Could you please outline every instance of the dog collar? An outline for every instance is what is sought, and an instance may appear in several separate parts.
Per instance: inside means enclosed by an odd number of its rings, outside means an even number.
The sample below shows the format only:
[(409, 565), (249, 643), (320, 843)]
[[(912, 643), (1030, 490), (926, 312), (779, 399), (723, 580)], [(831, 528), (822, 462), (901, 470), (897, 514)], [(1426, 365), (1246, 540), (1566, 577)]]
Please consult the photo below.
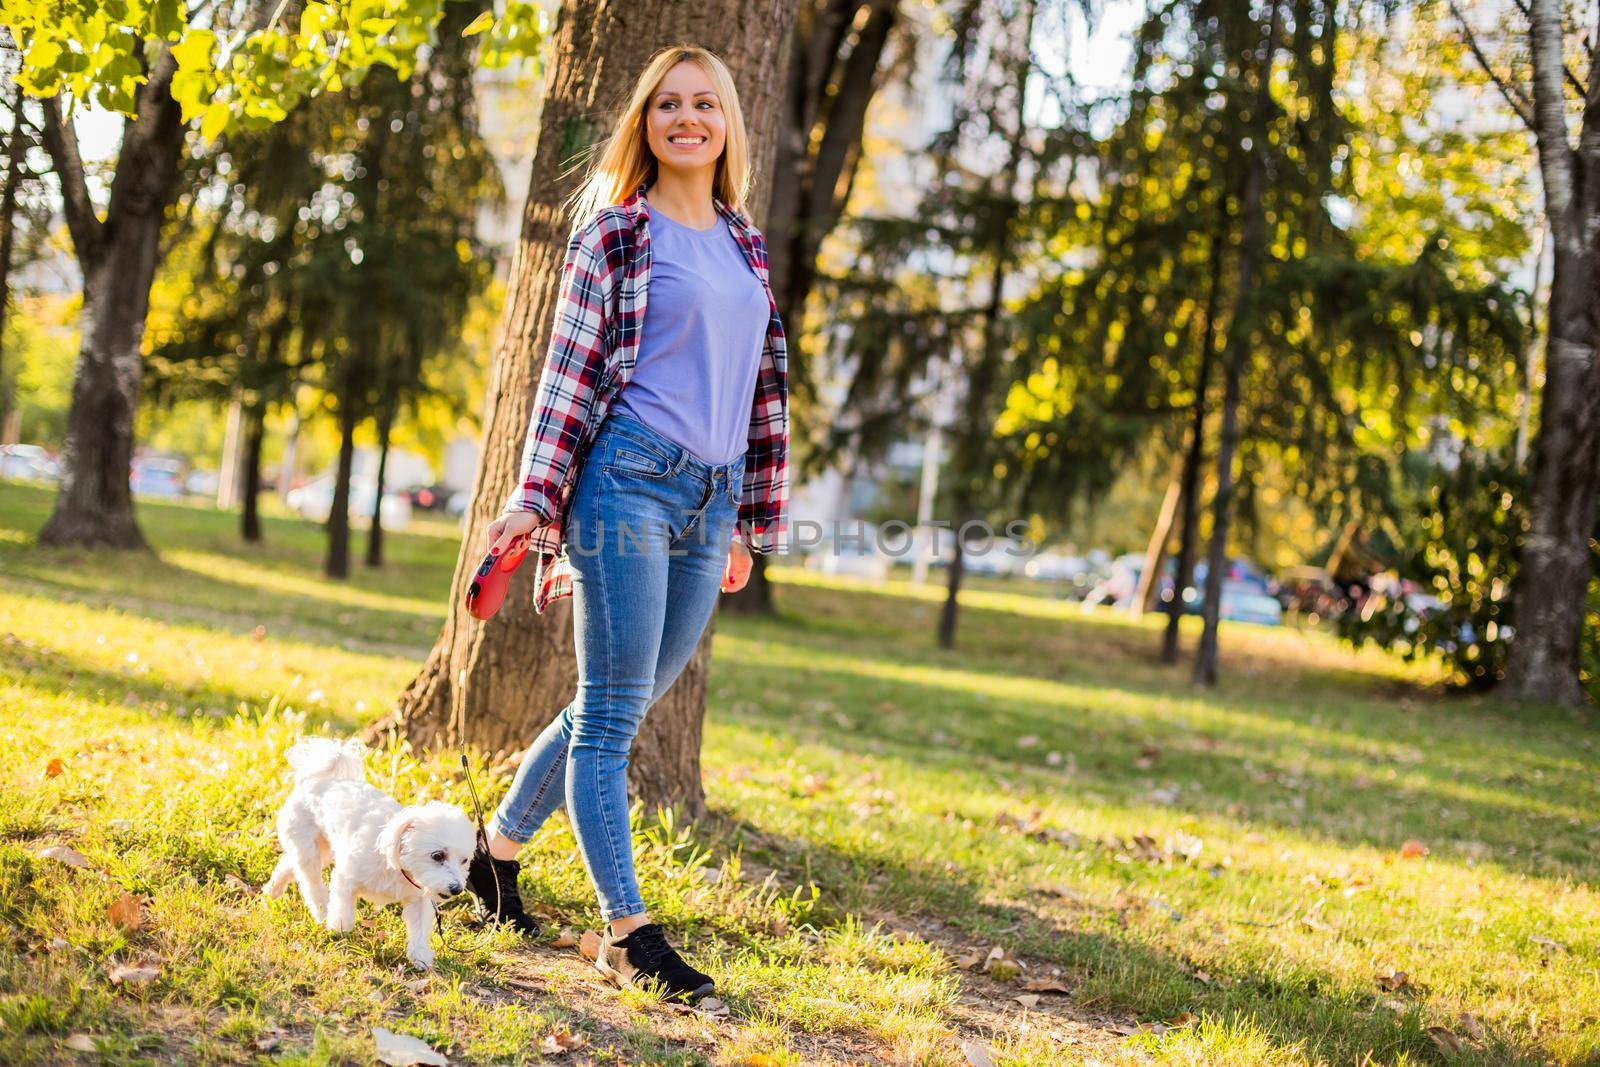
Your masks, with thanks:
[(400, 872), (407, 881), (420, 891), (427, 892), (423, 888), (404, 868), (400, 868)]

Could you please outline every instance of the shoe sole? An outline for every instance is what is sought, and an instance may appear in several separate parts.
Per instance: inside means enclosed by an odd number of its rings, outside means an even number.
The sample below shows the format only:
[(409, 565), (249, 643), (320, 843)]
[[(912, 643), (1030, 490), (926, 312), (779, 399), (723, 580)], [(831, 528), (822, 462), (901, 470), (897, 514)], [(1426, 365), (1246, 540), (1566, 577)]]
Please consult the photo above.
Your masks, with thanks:
[[(630, 982), (605, 962), (603, 955), (592, 961), (595, 969), (615, 985), (622, 988), (638, 984)], [(692, 991), (677, 993), (667, 992), (666, 999), (693, 1002), (713, 993), (715, 989), (715, 984), (712, 980)]]

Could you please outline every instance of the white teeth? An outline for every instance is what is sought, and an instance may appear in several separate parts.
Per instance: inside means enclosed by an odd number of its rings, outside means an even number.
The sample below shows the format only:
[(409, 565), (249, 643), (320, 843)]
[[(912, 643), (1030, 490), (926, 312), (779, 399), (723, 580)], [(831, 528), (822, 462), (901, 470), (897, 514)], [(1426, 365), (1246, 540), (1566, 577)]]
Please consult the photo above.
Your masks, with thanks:
[(687, 137), (675, 136), (669, 138), (670, 143), (687, 144), (699, 144), (705, 141), (705, 137)]

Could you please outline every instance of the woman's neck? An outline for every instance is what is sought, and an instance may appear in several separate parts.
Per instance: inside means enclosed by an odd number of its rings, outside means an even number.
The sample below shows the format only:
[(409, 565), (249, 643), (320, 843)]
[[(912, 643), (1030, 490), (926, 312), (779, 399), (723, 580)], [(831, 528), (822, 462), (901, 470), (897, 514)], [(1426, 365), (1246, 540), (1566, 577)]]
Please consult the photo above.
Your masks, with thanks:
[(657, 178), (647, 193), (651, 206), (662, 211), (673, 220), (696, 229), (705, 229), (715, 225), (718, 217), (713, 200), (714, 167), (700, 168), (690, 171), (662, 166), (658, 168)]

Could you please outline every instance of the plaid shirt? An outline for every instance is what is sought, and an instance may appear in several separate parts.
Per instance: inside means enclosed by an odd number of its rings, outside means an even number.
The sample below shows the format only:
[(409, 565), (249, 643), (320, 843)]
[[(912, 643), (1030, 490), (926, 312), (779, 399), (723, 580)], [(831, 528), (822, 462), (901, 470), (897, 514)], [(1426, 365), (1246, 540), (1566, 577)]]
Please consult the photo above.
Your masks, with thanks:
[[(652, 258), (644, 183), (628, 199), (604, 209), (574, 231), (569, 241), (548, 353), (539, 381), (522, 458), (520, 478), (505, 504), (504, 513), (531, 511), (545, 521), (529, 537), (529, 554), (536, 560), (534, 609), (541, 615), (549, 604), (572, 594), (572, 571), (564, 538), (567, 510), (589, 448), (615, 397), (631, 378), (641, 338)], [(771, 311), (753, 398), (741, 500), (733, 538), (743, 539), (751, 551), (766, 554), (783, 550), (786, 531), (788, 427), (785, 337), (769, 283), (767, 252), (761, 234), (745, 216), (714, 198), (714, 203), (767, 294)]]

